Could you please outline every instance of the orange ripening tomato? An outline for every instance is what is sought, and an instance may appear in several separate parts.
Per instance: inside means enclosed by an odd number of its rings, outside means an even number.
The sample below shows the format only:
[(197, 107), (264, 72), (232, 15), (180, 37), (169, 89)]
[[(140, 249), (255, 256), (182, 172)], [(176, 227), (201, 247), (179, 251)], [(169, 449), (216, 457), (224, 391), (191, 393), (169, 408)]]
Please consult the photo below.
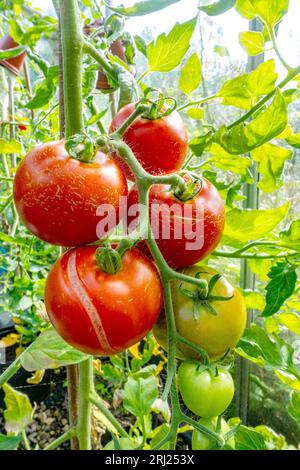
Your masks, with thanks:
[(121, 269), (115, 274), (109, 274), (100, 270), (97, 263), (95, 254), (98, 247), (92, 246), (73, 248), (57, 260), (47, 278), (45, 289), (45, 304), (50, 319), (57, 331), (67, 343), (86, 353), (94, 355), (111, 355), (121, 352), (139, 341), (150, 331), (157, 320), (162, 307), (162, 288), (160, 278), (154, 263), (136, 249), (129, 250), (122, 259)]
[(23, 160), (17, 170), (14, 182), (14, 199), (16, 207), (21, 219), (29, 230), (42, 240), (52, 244), (70, 247), (90, 243), (97, 240), (97, 225), (101, 219), (96, 210), (104, 204), (110, 204), (117, 214), (115, 224), (118, 224), (120, 196), (127, 196), (128, 191), (126, 179), (117, 164), (104, 153), (98, 152), (93, 162), (82, 162), (68, 155), (63, 141), (44, 143), (33, 149)]

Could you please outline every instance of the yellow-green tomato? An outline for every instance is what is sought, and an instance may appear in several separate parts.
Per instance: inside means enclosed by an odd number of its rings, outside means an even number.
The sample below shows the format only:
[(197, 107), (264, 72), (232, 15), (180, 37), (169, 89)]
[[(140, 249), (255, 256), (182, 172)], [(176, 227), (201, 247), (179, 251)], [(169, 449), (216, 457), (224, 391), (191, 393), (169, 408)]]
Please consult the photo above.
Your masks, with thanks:
[[(218, 449), (217, 445), (213, 438), (202, 432), (198, 430), (194, 429), (192, 436), (192, 450), (207, 450)], [(201, 418), (198, 422), (207, 428), (216, 432), (217, 428), (218, 417), (208, 419), (206, 418)], [(223, 438), (230, 430), (230, 428), (224, 419), (222, 417), (221, 422), (221, 428), (219, 433)], [(235, 448), (235, 440), (232, 436), (226, 443), (226, 445), (233, 449)]]
[(218, 368), (216, 373), (214, 369), (201, 370), (198, 362), (191, 360), (186, 360), (180, 366), (178, 372), (178, 386), (183, 400), (186, 406), (196, 415), (206, 418), (214, 417), (222, 414), (227, 408), (233, 399), (234, 393), (234, 385), (233, 380), (229, 372), (223, 368)]
[[(209, 302), (215, 311), (215, 315), (211, 313), (204, 303), (198, 302), (196, 304), (194, 299), (186, 295), (184, 291), (188, 291), (194, 296), (197, 292), (197, 286), (185, 282), (177, 281), (173, 281), (172, 286), (172, 295), (174, 310), (174, 315), (177, 329), (179, 334), (185, 338), (206, 351), (211, 360), (216, 360), (222, 357), (227, 353), (229, 349), (234, 348), (242, 335), (246, 325), (246, 307), (242, 294), (230, 284), (224, 276), (221, 276), (212, 289), (212, 298)], [(210, 267), (193, 265), (182, 272), (188, 276), (197, 277), (208, 282), (219, 273)], [(165, 314), (163, 310), (153, 330), (154, 335), (159, 344), (166, 350), (168, 346), (167, 335), (167, 328)], [(182, 344), (177, 344), (177, 357), (184, 359), (199, 359), (198, 354), (191, 348)]]

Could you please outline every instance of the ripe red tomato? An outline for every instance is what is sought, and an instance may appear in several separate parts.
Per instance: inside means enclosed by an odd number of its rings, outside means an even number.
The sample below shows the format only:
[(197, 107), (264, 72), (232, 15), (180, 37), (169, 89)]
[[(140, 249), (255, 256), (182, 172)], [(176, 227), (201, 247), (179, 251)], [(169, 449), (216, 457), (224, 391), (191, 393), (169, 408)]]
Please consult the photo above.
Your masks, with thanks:
[(86, 246), (70, 250), (57, 260), (47, 278), (45, 290), (45, 304), (50, 319), (57, 331), (63, 338), (67, 342), (76, 348), (93, 355), (112, 355), (120, 352), (138, 342), (151, 330), (159, 315), (162, 305), (162, 289), (159, 275), (152, 261), (136, 249), (129, 250), (123, 257), (120, 271), (115, 274), (108, 274), (100, 270), (96, 262), (96, 246)]
[(27, 126), (23, 124), (19, 124), (18, 127), (19, 130), (22, 131), (26, 131), (27, 130)]
[[(183, 202), (176, 198), (168, 185), (157, 184), (152, 186), (149, 196), (150, 216), (151, 224), (159, 249), (169, 265), (175, 268), (183, 268), (195, 264), (209, 255), (215, 248), (219, 242), (223, 232), (225, 219), (224, 204), (216, 188), (206, 179), (202, 178), (203, 185), (201, 191), (189, 201)], [(128, 223), (130, 232), (137, 224), (136, 215), (134, 211), (134, 205), (139, 203), (138, 187), (134, 186), (129, 193), (128, 202)], [(145, 251), (145, 242), (141, 248)]]
[[(154, 175), (172, 173), (181, 168), (188, 151), (188, 134), (180, 115), (175, 111), (169, 115), (158, 119), (152, 120), (139, 117), (134, 121), (124, 134), (123, 139), (132, 150), (139, 161), (146, 171)], [(114, 118), (109, 129), (111, 133), (117, 131), (125, 120), (131, 115), (135, 108), (135, 104), (131, 103), (121, 109)], [(119, 158), (115, 154), (115, 157), (129, 180), (135, 181), (134, 176), (126, 164)]]
[(63, 141), (44, 143), (32, 150), (24, 159), (19, 166), (14, 181), (14, 199), (16, 207), (21, 219), (30, 231), (41, 239), (52, 244), (70, 247), (90, 243), (97, 240), (96, 228), (101, 219), (97, 212), (97, 208), (104, 204), (111, 204), (116, 210), (116, 220), (119, 216), (119, 196), (127, 196), (128, 191), (125, 177), (116, 163), (104, 154), (99, 152), (93, 162), (82, 162), (68, 156)]

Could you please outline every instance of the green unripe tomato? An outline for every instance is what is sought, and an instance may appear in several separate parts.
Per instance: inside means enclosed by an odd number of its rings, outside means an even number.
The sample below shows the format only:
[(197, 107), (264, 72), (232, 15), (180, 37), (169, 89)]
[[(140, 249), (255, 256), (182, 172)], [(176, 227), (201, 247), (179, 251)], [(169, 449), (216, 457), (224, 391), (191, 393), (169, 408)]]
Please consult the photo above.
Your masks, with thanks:
[[(213, 438), (195, 429), (192, 434), (192, 450), (207, 450), (218, 449), (217, 445)], [(215, 418), (201, 418), (199, 421), (200, 424), (213, 431), (216, 431), (217, 427), (217, 422), (218, 420), (216, 416)], [(220, 434), (223, 438), (230, 430), (230, 428), (224, 419), (222, 417), (221, 424)], [(232, 436), (225, 444), (233, 449), (235, 448), (235, 440)]]
[(229, 372), (223, 368), (219, 368), (217, 375), (210, 370), (200, 370), (198, 362), (191, 360), (186, 360), (180, 366), (178, 372), (178, 385), (183, 400), (186, 406), (195, 414), (204, 418), (209, 418), (221, 415), (227, 408), (233, 399), (234, 393), (234, 385), (233, 380)]

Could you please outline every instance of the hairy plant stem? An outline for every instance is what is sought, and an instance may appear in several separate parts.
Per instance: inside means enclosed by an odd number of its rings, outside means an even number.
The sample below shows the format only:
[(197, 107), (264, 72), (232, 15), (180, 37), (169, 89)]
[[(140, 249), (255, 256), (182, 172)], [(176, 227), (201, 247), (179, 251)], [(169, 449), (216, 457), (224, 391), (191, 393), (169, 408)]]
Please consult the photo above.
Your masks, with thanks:
[(46, 446), (43, 450), (54, 450), (58, 447), (63, 443), (67, 441), (72, 439), (75, 435), (76, 437), (76, 429), (74, 428), (70, 428), (70, 429), (56, 439)]
[[(83, 129), (82, 88), (82, 68), (83, 46), (84, 41), (82, 35), (81, 24), (79, 20), (79, 10), (77, 0), (60, 0), (59, 5), (59, 17), (61, 28), (61, 42), (63, 73), (63, 97), (65, 124), (65, 137), (67, 138), (77, 133), (81, 133)], [(77, 426), (77, 434), (79, 442), (79, 446), (81, 450), (87, 450), (91, 449), (91, 405), (89, 399), (89, 394), (93, 387), (93, 368), (92, 359), (88, 359), (79, 365), (79, 406)]]

